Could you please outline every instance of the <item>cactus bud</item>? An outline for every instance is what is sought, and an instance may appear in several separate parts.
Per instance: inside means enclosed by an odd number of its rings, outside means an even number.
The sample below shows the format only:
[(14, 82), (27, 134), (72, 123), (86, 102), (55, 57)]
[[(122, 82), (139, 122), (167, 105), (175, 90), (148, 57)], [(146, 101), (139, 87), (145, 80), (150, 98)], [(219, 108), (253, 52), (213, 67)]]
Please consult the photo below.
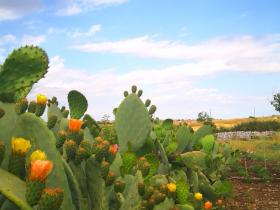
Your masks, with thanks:
[(132, 93), (136, 93), (137, 89), (137, 87), (138, 86), (134, 85), (131, 87)]
[(11, 144), (12, 152), (9, 160), (8, 171), (21, 178), (22, 180), (25, 176), (25, 158), (26, 154), (29, 150), (31, 146), (30, 141), (27, 140), (22, 138), (13, 138), (11, 142)]
[(62, 112), (66, 109), (65, 106), (62, 106), (60, 110)]
[(4, 158), (5, 152), (5, 146), (3, 142), (4, 141), (0, 141), (0, 167)]
[(124, 91), (123, 95), (125, 96), (123, 97), (127, 97), (129, 95), (128, 91)]
[(46, 104), (38, 104), (37, 102), (36, 107), (35, 115), (39, 117), (42, 116), (45, 110), (46, 106)]
[(149, 110), (149, 114), (152, 115), (154, 114), (156, 110), (156, 106), (154, 105), (152, 105)]
[(48, 120), (47, 125), (49, 129), (52, 129), (55, 125), (57, 121), (57, 119), (58, 119), (56, 115), (52, 115), (48, 117)]
[(106, 178), (106, 186), (109, 186), (113, 184), (115, 180), (116, 176), (116, 175), (113, 171), (109, 171), (109, 172)]
[(63, 112), (62, 110), (62, 115), (64, 118), (68, 118), (69, 112), (69, 110), (64, 110)]
[(30, 161), (32, 162), (38, 160), (46, 160), (47, 158), (46, 154), (44, 154), (46, 153), (40, 150), (37, 150), (33, 152), (32, 153), (30, 157)]
[(67, 156), (67, 158), (71, 160), (75, 158), (77, 147), (77, 145), (75, 141), (71, 140), (67, 140), (65, 143), (65, 148)]
[(107, 176), (109, 172), (110, 165), (109, 162), (108, 162), (104, 160), (101, 162), (100, 169), (101, 167), (101, 174), (103, 178), (107, 177)]
[(144, 182), (139, 182), (138, 185), (138, 192), (142, 197), (145, 193), (145, 186)]
[(52, 188), (46, 188), (43, 192), (40, 200), (39, 201), (38, 205), (37, 210), (59, 210), (61, 205), (63, 201), (64, 194), (62, 189), (58, 188), (50, 189)]
[(61, 148), (63, 145), (66, 139), (67, 135), (65, 131), (63, 130), (62, 130), (58, 132), (58, 136), (57, 140), (56, 145), (57, 148)]
[(145, 106), (148, 107), (150, 106), (151, 102), (150, 98), (149, 100), (148, 98), (145, 102)]
[(4, 109), (0, 107), (0, 120), (5, 114), (5, 110)]
[(88, 154), (91, 155), (92, 151), (92, 147), (89, 141), (85, 140), (84, 140), (80, 143), (80, 147), (85, 149)]
[(76, 165), (79, 165), (81, 162), (89, 157), (88, 154), (84, 148), (80, 147), (79, 147), (76, 153), (75, 160), (76, 161), (74, 161)]
[(26, 186), (26, 191), (25, 198), (26, 196), (26, 201), (32, 206), (36, 205), (40, 199), (44, 188), (45, 188), (45, 182), (31, 181), (27, 181)]
[(116, 180), (114, 183), (114, 191), (117, 193), (122, 193), (124, 190), (126, 185), (124, 181), (120, 180)]
[(138, 90), (137, 95), (139, 97), (141, 97), (143, 93), (143, 91), (142, 90)]
[(22, 114), (27, 110), (28, 106), (28, 102), (26, 98), (23, 98), (19, 100), (15, 105), (15, 110), (18, 115)]
[(28, 112), (33, 113), (37, 112), (36, 111), (36, 105), (37, 105), (35, 101), (31, 101), (29, 104), (28, 108)]

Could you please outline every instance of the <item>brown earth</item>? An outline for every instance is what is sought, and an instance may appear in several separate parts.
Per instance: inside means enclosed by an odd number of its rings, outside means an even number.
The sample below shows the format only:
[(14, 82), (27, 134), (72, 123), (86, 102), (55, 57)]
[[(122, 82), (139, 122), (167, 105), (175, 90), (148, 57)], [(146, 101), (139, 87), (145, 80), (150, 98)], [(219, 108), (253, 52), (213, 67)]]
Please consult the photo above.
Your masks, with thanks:
[(230, 180), (232, 181), (234, 188), (234, 196), (232, 199), (228, 199), (225, 204), (225, 210), (280, 210), (280, 181), (274, 181), (267, 183), (257, 181), (253, 181), (253, 183), (246, 183), (239, 179)]

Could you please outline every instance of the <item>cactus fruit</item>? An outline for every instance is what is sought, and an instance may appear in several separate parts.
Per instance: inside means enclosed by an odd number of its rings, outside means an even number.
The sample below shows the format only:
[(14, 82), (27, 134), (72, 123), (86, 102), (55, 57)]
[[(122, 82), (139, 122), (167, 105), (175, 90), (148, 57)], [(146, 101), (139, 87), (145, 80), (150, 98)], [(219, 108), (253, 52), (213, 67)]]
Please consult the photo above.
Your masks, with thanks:
[(27, 140), (23, 138), (13, 138), (11, 142), (11, 146), (12, 150), (11, 155), (9, 160), (8, 171), (12, 173), (22, 179), (24, 179), (25, 175), (25, 157), (31, 146), (30, 141)]
[(75, 141), (73, 140), (67, 140), (64, 145), (65, 145), (65, 149), (67, 156), (67, 157), (69, 160), (73, 160), (75, 158), (77, 150), (77, 145)]
[(45, 51), (40, 48), (31, 46), (26, 46), (15, 50), (7, 57), (1, 69), (0, 76), (0, 100), (4, 102), (15, 102), (22, 98), (26, 97), (33, 85), (35, 83), (43, 77), (47, 72), (49, 60)]
[(37, 210), (59, 210), (63, 200), (64, 194), (63, 195), (63, 190), (59, 188), (46, 188), (43, 192), (40, 200), (38, 204)]
[(57, 121), (58, 117), (56, 115), (52, 115), (48, 117), (47, 125), (49, 129), (52, 129), (55, 125)]
[(122, 193), (124, 191), (125, 187), (125, 182), (119, 179), (115, 181), (114, 184), (114, 191), (117, 193)]
[(157, 109), (155, 105), (152, 105), (149, 110), (149, 114), (152, 115), (155, 113), (156, 109)]
[(128, 91), (124, 91), (123, 95), (125, 96), (123, 97), (127, 97), (129, 95)]
[(150, 98), (149, 100), (148, 98), (145, 102), (145, 106), (148, 107), (150, 106), (151, 102)]
[(137, 86), (135, 85), (134, 84), (131, 88), (132, 93), (136, 93), (137, 89)]
[(22, 114), (27, 110), (28, 106), (28, 102), (26, 98), (23, 98), (19, 100), (15, 105), (15, 110), (18, 115)]
[(36, 107), (37, 103), (35, 101), (31, 101), (29, 104), (28, 108), (28, 112), (33, 113), (37, 112), (36, 111)]
[(67, 137), (67, 133), (63, 130), (61, 130), (58, 132), (58, 136), (56, 142), (56, 146), (57, 148), (61, 148), (63, 145)]

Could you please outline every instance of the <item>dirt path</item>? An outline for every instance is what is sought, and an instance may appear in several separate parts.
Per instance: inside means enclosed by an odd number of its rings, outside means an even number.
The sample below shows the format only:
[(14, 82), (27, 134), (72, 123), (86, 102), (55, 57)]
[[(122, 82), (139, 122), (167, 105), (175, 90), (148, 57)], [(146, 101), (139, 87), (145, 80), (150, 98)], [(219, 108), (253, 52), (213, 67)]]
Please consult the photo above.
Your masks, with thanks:
[(280, 181), (276, 181), (268, 183), (255, 181), (252, 183), (246, 183), (241, 180), (232, 180), (234, 187), (234, 198), (227, 200), (226, 205), (226, 210), (280, 210)]

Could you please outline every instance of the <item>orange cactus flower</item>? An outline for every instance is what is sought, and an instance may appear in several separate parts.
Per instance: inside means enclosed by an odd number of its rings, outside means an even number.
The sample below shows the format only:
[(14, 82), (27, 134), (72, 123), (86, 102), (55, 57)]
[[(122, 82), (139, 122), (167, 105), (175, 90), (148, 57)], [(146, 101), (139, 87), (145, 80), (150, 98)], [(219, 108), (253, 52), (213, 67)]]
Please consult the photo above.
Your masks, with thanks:
[(44, 182), (52, 170), (53, 166), (53, 163), (51, 161), (47, 160), (34, 160), (36, 161), (32, 161), (31, 164), (30, 171), (29, 180), (36, 181)]
[(207, 210), (211, 210), (212, 208), (212, 203), (209, 201), (208, 201), (204, 203), (204, 209)]
[(70, 131), (75, 132), (79, 132), (81, 128), (82, 124), (82, 121), (78, 119), (70, 119), (69, 122), (68, 127)]
[(222, 199), (218, 199), (216, 203), (218, 205), (222, 205), (223, 202)]
[(110, 146), (109, 151), (110, 154), (115, 155), (118, 151), (118, 145), (116, 144), (114, 144)]

